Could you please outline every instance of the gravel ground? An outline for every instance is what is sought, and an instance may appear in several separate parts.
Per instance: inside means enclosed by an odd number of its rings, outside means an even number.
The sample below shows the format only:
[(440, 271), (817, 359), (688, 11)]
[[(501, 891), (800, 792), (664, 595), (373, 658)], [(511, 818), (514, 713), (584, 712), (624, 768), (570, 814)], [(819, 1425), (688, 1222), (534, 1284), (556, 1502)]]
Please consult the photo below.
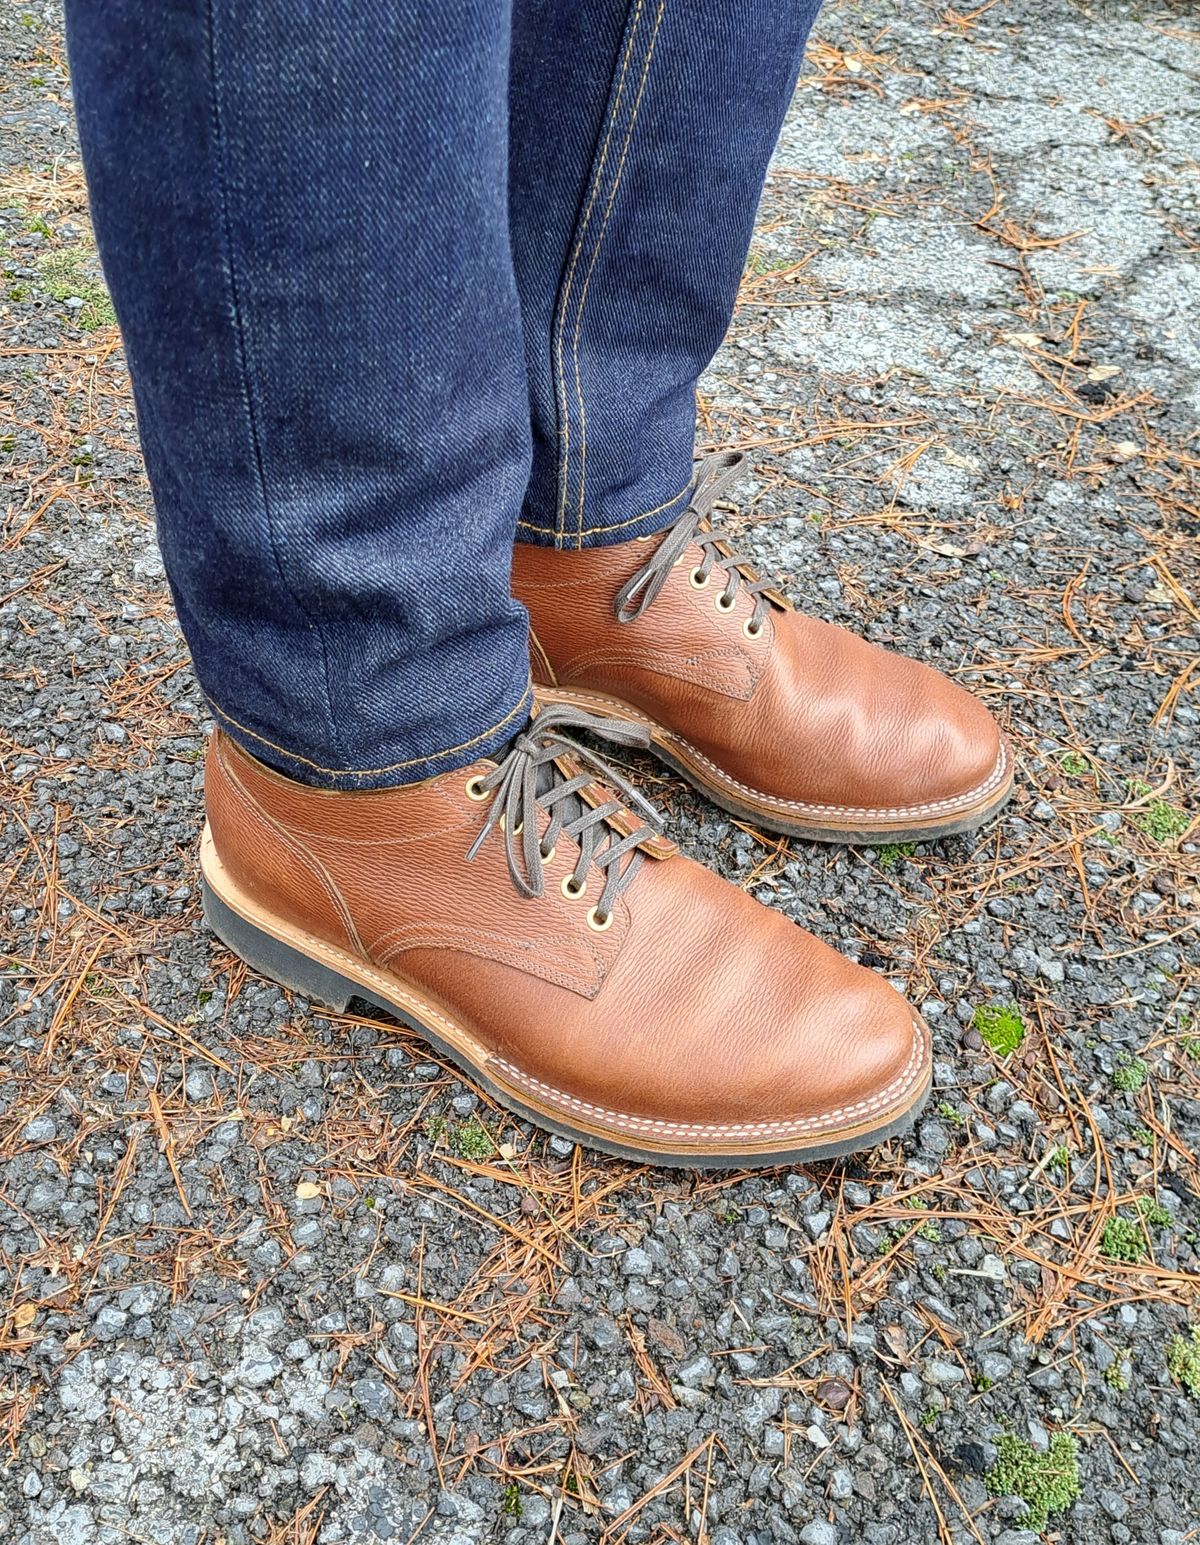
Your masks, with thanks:
[(946, 1540), (1032, 1545), (1044, 1524), (1063, 1541), (1183, 1545), (1200, 1517), (1200, 1307), (1197, 690), (1200, 40), (1193, 8), (1001, 0), (962, 16), (943, 4), (845, 0), (825, 14), (771, 174), (737, 320), (703, 388), (702, 440), (754, 451), (756, 476), (736, 525), (802, 603), (956, 672), (1000, 712), (1021, 748), (1020, 793), (1001, 827), (938, 845), (827, 852), (737, 828), (649, 763), (634, 764), (690, 850), (907, 990), (936, 1031), (936, 1095), (911, 1139), (855, 1162), (748, 1177), (677, 1177), (597, 1159), (510, 1120), (405, 1035), (323, 1015), (252, 977), (200, 929), (195, 883), (205, 715), (168, 605), (120, 350), (88, 232), (56, 6), (0, 11), (0, 235), (6, 258), (0, 317), (0, 449), (7, 489), (0, 528), (0, 896), (5, 940), (0, 995), (0, 1538), (28, 1545), (282, 1541), (703, 1541), (847, 1545)]

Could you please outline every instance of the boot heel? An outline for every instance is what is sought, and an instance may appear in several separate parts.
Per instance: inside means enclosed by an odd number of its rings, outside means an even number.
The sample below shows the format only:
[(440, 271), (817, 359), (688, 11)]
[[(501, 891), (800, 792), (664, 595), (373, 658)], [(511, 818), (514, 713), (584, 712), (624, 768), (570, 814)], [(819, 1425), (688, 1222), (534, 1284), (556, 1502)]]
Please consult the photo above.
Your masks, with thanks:
[(207, 882), (202, 881), (203, 914), (206, 924), (225, 944), (255, 970), (289, 989), (339, 1012), (344, 1012), (353, 996), (365, 996), (362, 988), (351, 980), (252, 924), (225, 904)]

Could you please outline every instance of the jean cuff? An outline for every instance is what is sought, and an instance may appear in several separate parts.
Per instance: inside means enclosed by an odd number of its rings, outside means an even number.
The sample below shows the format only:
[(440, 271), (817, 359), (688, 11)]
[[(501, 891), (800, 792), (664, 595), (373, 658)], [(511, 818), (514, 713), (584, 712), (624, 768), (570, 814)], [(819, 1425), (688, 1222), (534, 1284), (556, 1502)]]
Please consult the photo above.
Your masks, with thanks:
[(443, 750), (426, 756), (402, 758), (385, 765), (367, 768), (339, 768), (323, 766), (246, 726), (207, 697), (209, 707), (217, 724), (249, 754), (282, 774), (310, 786), (343, 791), (368, 790), (414, 783), (473, 764), (499, 750), (522, 730), (531, 713), (533, 689), (530, 681), (517, 703), (483, 731)]
[(589, 522), (586, 516), (581, 529), (569, 526), (560, 539), (552, 523), (544, 524), (524, 518), (517, 521), (515, 536), (517, 541), (534, 545), (556, 546), (568, 550), (617, 544), (654, 534), (668, 527), (685, 508), (693, 488), (694, 478), (689, 474), (687, 482), (671, 495), (664, 494), (662, 501), (631, 516), (606, 520), (602, 511)]

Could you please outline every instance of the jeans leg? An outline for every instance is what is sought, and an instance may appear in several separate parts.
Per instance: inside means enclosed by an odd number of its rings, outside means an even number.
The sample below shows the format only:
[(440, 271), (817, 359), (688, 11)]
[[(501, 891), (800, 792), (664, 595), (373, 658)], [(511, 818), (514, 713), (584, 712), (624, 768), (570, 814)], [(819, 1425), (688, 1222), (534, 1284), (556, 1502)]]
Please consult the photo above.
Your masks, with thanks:
[(197, 674), (218, 719), (253, 753), (310, 783), (359, 788), (421, 779), (493, 751), (519, 728), (529, 702), (525, 613), (509, 593), (510, 547), (530, 468), (528, 393), (507, 203), (509, 6), (486, 0), (255, 0), (67, 0), (68, 39), (76, 104), (100, 250), (127, 349), (164, 559)]
[(532, 408), (533, 468), (517, 535), (523, 540), (572, 547), (626, 540), (659, 529), (679, 513), (691, 491), (696, 382), (727, 330), (753, 227), (761, 187), (820, 0), (590, 0), (515, 0), (511, 102), (510, 222), (524, 326)]

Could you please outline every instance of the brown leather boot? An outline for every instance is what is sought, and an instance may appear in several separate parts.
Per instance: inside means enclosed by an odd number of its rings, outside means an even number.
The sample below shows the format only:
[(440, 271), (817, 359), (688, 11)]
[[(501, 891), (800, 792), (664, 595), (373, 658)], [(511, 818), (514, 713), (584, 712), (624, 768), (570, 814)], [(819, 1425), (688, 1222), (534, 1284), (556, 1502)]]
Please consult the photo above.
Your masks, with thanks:
[(867, 1146), (908, 1128), (930, 1087), (930, 1039), (923, 1022), (890, 986), (683, 855), (644, 819), (641, 798), (569, 735), (578, 729), (644, 745), (645, 732), (553, 706), (542, 711), (504, 756), (414, 785), (360, 793), (329, 792), (301, 785), (265, 768), (218, 730), (211, 741), (206, 774), (208, 821), (201, 846), (206, 919), (230, 948), (267, 975), (340, 1011), (358, 997), (414, 1028), (512, 1111), (569, 1138), (630, 1158), (684, 1166), (754, 1166), (828, 1157)]
[(936, 671), (799, 612), (711, 530), (708, 512), (745, 464), (742, 455), (726, 452), (701, 462), (691, 505), (665, 535), (571, 552), (519, 543), (514, 552), (513, 591), (530, 612), (532, 669), (542, 697), (646, 724), (656, 753), (721, 807), (764, 828), (823, 841), (902, 841), (926, 839), (972, 830), (1000, 809), (1011, 795), (1013, 776), (1012, 750), (992, 717), (976, 699)]

